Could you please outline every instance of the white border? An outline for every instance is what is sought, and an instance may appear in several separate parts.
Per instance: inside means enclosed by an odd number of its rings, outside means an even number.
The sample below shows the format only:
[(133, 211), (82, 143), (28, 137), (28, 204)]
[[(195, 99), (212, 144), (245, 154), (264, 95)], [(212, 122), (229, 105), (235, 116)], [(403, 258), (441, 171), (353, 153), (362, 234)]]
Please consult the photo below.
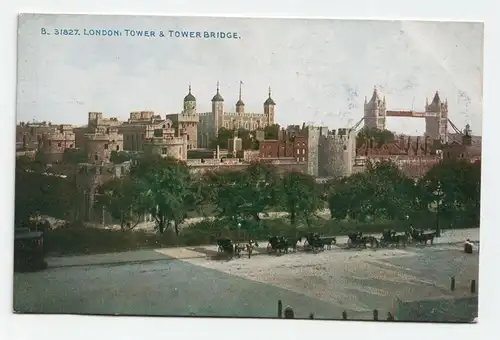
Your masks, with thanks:
[[(499, 75), (500, 54), (497, 48), (500, 34), (498, 21), (499, 1), (422, 0), (416, 1), (388, 0), (351, 0), (347, 1), (329, 0), (281, 0), (277, 1), (261, 0), (185, 0), (181, 1), (167, 0), (148, 1), (126, 0), (3, 0), (0, 12), (1, 43), (0, 82), (0, 107), (4, 113), (0, 126), (2, 165), (0, 169), (3, 184), (1, 209), (3, 218), (0, 229), (1, 279), (0, 298), (2, 303), (1, 330), (7, 330), (8, 338), (25, 339), (45, 337), (52, 339), (88, 339), (89, 337), (107, 339), (165, 338), (170, 337), (194, 338), (198, 336), (213, 338), (265, 338), (270, 337), (297, 338), (329, 336), (336, 338), (346, 336), (386, 339), (401, 336), (407, 339), (449, 338), (456, 339), (491, 338), (485, 334), (490, 329), (494, 338), (495, 308), (497, 302), (495, 262), (500, 258), (494, 237), (500, 235), (494, 219), (497, 188), (498, 144), (494, 129), (500, 112), (495, 105), (498, 94), (495, 78)], [(481, 239), (494, 241), (482, 243), (480, 266), (480, 315), (478, 325), (388, 324), (375, 323), (302, 321), (284, 324), (280, 321), (264, 320), (185, 319), (112, 317), (12, 315), (12, 236), (14, 177), (14, 147), (17, 14), (20, 12), (119, 14), (232, 16), (365, 18), (476, 21), (485, 21), (484, 107), (483, 148), (482, 224)]]

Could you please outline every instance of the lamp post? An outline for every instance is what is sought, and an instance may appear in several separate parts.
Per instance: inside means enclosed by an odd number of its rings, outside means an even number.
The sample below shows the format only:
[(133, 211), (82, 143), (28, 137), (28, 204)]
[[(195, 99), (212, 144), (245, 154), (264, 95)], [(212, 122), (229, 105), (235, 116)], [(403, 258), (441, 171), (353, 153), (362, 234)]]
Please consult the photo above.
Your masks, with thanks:
[(442, 191), (440, 182), (438, 182), (437, 188), (435, 192), (435, 194), (437, 198), (436, 203), (437, 203), (436, 208), (436, 237), (440, 237), (440, 216), (441, 202), (443, 191)]

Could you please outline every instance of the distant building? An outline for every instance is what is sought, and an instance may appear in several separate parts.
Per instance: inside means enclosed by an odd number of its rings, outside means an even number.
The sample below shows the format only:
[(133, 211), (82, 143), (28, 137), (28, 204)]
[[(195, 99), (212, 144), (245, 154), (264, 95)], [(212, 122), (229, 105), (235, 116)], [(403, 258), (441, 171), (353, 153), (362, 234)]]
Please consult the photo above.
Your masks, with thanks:
[(464, 159), (473, 162), (481, 160), (481, 142), (473, 138), (471, 129), (469, 124), (467, 124), (462, 136), (462, 140), (460, 144), (456, 139), (452, 142), (442, 146), (442, 153), (443, 159)]
[(228, 153), (233, 155), (235, 157), (239, 152), (243, 150), (242, 139), (237, 137), (235, 137), (228, 140)]
[(220, 92), (218, 82), (216, 93), (212, 99), (212, 112), (200, 113), (199, 117), (198, 134), (198, 147), (204, 148), (209, 147), (211, 141), (217, 138), (218, 132), (221, 128), (232, 129), (236, 129), (243, 128), (254, 131), (274, 124), (275, 120), (275, 108), (276, 104), (271, 97), (271, 90), (269, 87), (269, 95), (263, 104), (264, 108), (262, 113), (253, 113), (245, 112), (245, 105), (242, 99), (242, 83), (240, 82), (239, 98), (236, 104), (236, 108), (235, 112), (229, 112), (224, 110), (224, 100)]
[(305, 135), (299, 134), (289, 130), (281, 129), (278, 134), (278, 140), (264, 140), (259, 142), (259, 157), (263, 159), (270, 158), (274, 159), (285, 158), (295, 159), (298, 162), (307, 162), (308, 158), (308, 153), (307, 138)]

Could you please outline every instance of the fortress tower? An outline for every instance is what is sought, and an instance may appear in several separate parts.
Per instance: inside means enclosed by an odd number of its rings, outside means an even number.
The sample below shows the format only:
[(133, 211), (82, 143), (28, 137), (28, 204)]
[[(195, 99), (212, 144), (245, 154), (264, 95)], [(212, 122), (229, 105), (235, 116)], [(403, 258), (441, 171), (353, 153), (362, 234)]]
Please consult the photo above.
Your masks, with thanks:
[(198, 135), (199, 147), (204, 148), (209, 147), (211, 141), (217, 138), (219, 130), (223, 128), (230, 130), (242, 128), (252, 131), (260, 130), (267, 126), (275, 124), (275, 108), (276, 104), (271, 97), (271, 91), (269, 87), (268, 97), (264, 103), (264, 111), (258, 113), (246, 112), (244, 103), (242, 99), (242, 88), (243, 82), (239, 82), (239, 95), (236, 103), (235, 112), (224, 112), (224, 99), (220, 92), (219, 81), (217, 85), (216, 93), (212, 99), (212, 112), (199, 113)]
[(42, 142), (39, 149), (39, 153), (42, 158), (42, 161), (46, 163), (60, 163), (63, 159), (64, 153), (66, 149), (75, 149), (75, 135), (72, 130), (73, 129), (71, 125), (61, 125), (56, 129), (49, 132), (43, 133), (41, 139)]
[(426, 99), (425, 113), (426, 131), (425, 135), (435, 140), (441, 140), (442, 143), (447, 143), (448, 139), (448, 104), (446, 99), (444, 103), (441, 100), (437, 90), (430, 105), (428, 103), (428, 99)]
[(364, 123), (366, 128), (371, 129), (385, 130), (386, 126), (386, 105), (385, 96), (382, 100), (379, 95), (376, 87), (375, 87), (371, 98), (369, 102), (367, 102), (367, 98), (365, 96), (364, 111)]
[(273, 125), (275, 120), (275, 108), (276, 104), (272, 98), (271, 97), (271, 87), (269, 87), (269, 90), (268, 97), (264, 103), (264, 114), (267, 125)]
[(110, 127), (100, 127), (89, 133), (85, 134), (84, 141), (84, 149), (87, 154), (88, 159), (88, 163), (95, 164), (106, 164), (110, 162), (111, 151), (123, 151), (123, 135), (118, 133), (118, 127), (112, 126)]
[(196, 103), (196, 99), (191, 91), (191, 84), (189, 87), (188, 94), (184, 97), (183, 106), (183, 111), (179, 114), (171, 114), (167, 115), (167, 119), (170, 119), (174, 125), (177, 125), (177, 128), (185, 131), (187, 140), (187, 149), (193, 149), (198, 147), (198, 126), (200, 118), (197, 112)]
[(214, 123), (211, 127), (210, 131), (207, 131), (210, 138), (218, 138), (218, 131), (220, 127), (222, 127), (223, 118), (224, 112), (224, 100), (220, 93), (219, 86), (219, 82), (217, 82), (217, 86), (216, 93), (212, 99), (212, 111)]

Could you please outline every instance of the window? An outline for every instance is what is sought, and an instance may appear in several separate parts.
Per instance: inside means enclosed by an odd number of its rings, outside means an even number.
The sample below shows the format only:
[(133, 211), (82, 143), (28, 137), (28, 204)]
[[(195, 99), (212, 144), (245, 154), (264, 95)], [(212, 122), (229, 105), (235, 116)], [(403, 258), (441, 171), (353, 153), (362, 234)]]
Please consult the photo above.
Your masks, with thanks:
[(304, 156), (305, 153), (305, 149), (302, 149), (302, 153)]
[(98, 160), (98, 156), (96, 153), (94, 156), (94, 160), (97, 161)]
[(60, 142), (56, 145), (59, 147), (61, 147), (62, 144)]
[(73, 144), (71, 144), (70, 143), (69, 148), (73, 148)]
[(167, 153), (167, 148), (162, 148), (162, 151), (161, 151), (163, 155), (166, 155)]
[(120, 151), (120, 148), (118, 144), (116, 147), (116, 151)]
[(104, 149), (107, 150), (108, 150), (108, 144), (104, 144)]
[(302, 157), (302, 161), (305, 161), (305, 157)]
[(52, 141), (48, 141), (48, 146), (51, 146), (52, 143), (50, 142)]

